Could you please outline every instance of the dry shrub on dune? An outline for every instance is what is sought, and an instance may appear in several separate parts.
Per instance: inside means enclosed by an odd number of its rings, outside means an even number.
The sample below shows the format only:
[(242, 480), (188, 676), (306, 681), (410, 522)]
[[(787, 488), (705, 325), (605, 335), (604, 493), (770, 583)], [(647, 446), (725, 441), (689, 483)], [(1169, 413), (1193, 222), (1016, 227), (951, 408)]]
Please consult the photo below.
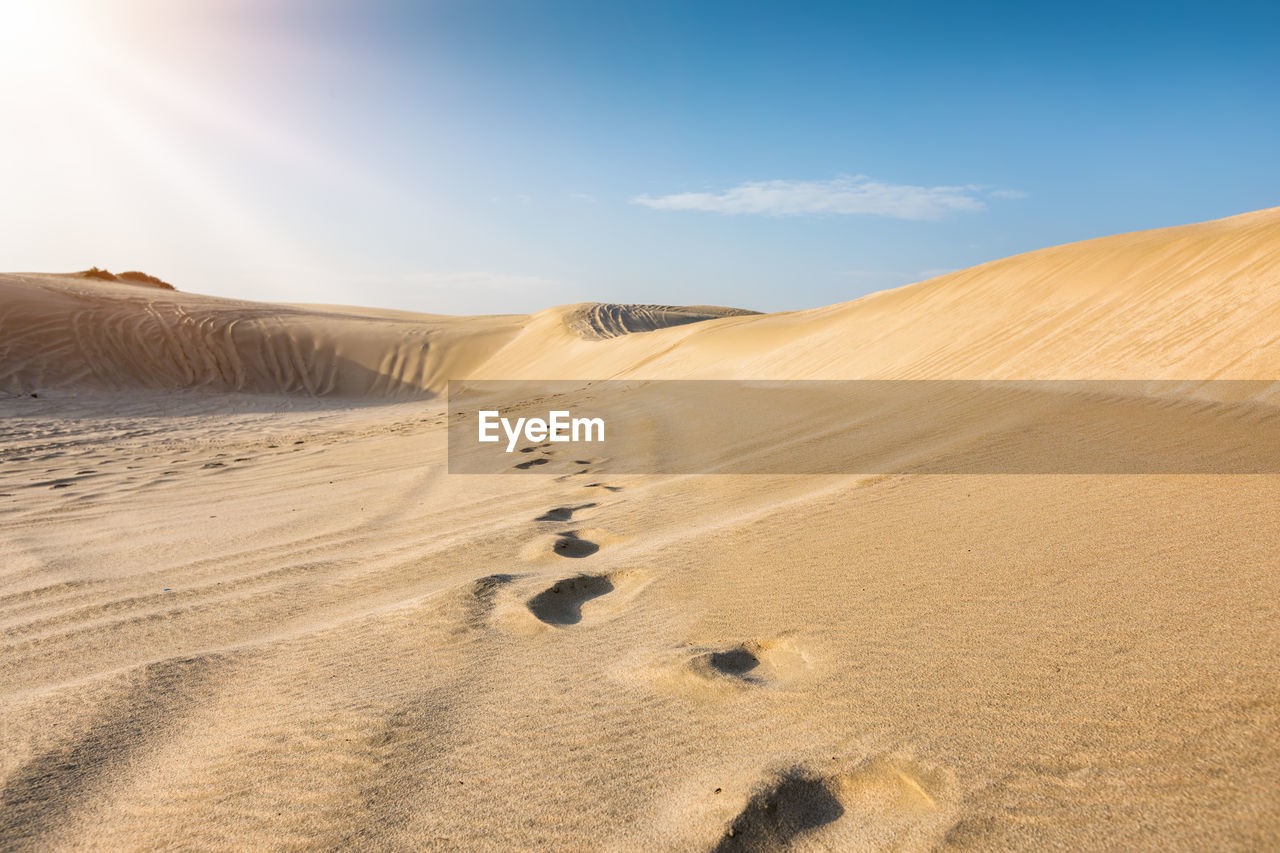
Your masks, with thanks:
[(82, 277), (136, 284), (155, 287), (168, 290), (177, 290), (172, 285), (159, 278), (140, 271), (126, 271), (117, 275), (103, 269), (94, 266), (77, 274)]

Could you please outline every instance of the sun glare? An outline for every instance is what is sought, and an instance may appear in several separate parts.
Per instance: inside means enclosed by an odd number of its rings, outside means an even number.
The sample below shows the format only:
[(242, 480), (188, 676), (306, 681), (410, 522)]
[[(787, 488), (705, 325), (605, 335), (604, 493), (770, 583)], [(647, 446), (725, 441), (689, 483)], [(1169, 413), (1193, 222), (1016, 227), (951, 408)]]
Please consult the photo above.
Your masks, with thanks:
[[(133, 230), (156, 234), (166, 226), (155, 215), (181, 197), (184, 209), (224, 242), (245, 253), (294, 265), (306, 252), (290, 253), (289, 242), (270, 221), (263, 220), (241, 186), (225, 179), (237, 157), (260, 157), (322, 176), (341, 173), (331, 160), (253, 111), (232, 85), (174, 53), (144, 49), (153, 39), (175, 34), (192, 38), (197, 8), (175, 4), (162, 15), (149, 15), (155, 8), (144, 2), (96, 3), (92, 0), (0, 0), (0, 114), (29, 129), (25, 133), (0, 135), (0, 162), (23, 163), (25, 168), (9, 182), (10, 197), (26, 198), (25, 216), (37, 209), (52, 217), (64, 198), (111, 212), (78, 238), (88, 244), (128, 222)], [(17, 216), (16, 208), (0, 214), (0, 231), (7, 216)]]
[(89, 11), (87, 4), (70, 0), (13, 0), (0, 5), (0, 65), (6, 77), (14, 74), (24, 76), (36, 73), (43, 74), (76, 63), (82, 47), (82, 30), (85, 14)]

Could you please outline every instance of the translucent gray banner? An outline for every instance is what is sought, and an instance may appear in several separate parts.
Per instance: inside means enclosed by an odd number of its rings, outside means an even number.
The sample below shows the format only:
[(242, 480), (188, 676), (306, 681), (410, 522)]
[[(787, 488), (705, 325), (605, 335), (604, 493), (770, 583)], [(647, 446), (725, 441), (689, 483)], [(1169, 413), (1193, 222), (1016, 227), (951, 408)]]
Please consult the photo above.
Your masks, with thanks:
[(449, 472), (463, 474), (961, 474), (1280, 474), (1280, 382), (1243, 380), (1186, 381), (858, 380), (844, 381), (612, 380), (608, 381), (455, 381), (449, 383)]

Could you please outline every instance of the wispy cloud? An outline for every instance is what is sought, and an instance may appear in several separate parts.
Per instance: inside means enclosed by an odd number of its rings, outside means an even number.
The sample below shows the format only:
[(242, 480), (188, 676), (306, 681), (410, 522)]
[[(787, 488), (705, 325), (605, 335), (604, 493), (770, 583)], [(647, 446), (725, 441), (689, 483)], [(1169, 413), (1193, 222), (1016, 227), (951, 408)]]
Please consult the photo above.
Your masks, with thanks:
[(654, 197), (644, 195), (631, 199), (632, 203), (660, 210), (690, 210), (732, 214), (783, 216), (834, 214), (845, 215), (871, 215), (912, 220), (934, 220), (954, 212), (972, 212), (986, 210), (985, 197), (1016, 198), (1026, 196), (1014, 190), (998, 190), (978, 185), (928, 187), (883, 183), (861, 175), (821, 181), (776, 180), (744, 183), (719, 193), (693, 192)]

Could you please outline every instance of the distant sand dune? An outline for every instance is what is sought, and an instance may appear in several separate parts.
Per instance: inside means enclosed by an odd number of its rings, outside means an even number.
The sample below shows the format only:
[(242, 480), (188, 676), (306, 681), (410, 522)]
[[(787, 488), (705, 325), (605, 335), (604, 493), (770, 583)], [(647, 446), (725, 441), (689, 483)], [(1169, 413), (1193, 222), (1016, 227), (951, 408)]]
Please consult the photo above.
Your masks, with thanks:
[(759, 313), (741, 309), (710, 306), (675, 306), (590, 303), (571, 308), (566, 314), (565, 321), (569, 328), (587, 340), (602, 340), (640, 332), (644, 332), (729, 316), (745, 316)]

